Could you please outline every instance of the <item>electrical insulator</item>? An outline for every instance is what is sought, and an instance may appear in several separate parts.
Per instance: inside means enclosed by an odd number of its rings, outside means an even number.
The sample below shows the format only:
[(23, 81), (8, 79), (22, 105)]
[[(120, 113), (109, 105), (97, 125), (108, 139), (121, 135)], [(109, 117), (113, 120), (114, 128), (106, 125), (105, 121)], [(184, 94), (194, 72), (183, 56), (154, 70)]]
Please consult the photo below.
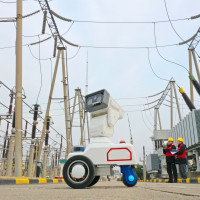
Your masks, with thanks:
[(38, 124), (37, 120), (38, 116), (38, 114), (42, 114), (40, 105), (36, 104), (35, 104), (32, 110), (28, 111), (32, 114), (33, 114), (33, 119), (32, 134), (32, 139), (35, 139), (36, 133), (36, 125)]
[(192, 74), (190, 74), (189, 77), (193, 84), (193, 85), (195, 88), (198, 94), (200, 95), (200, 85), (199, 84)]
[(45, 144), (46, 148), (48, 145), (49, 136), (50, 130), (49, 132), (50, 125), (50, 121), (51, 117), (49, 115), (47, 118), (46, 127), (46, 131)]
[(54, 46), (53, 57), (57, 56), (56, 55), (57, 43), (57, 35), (54, 40)]
[(28, 122), (26, 120), (25, 129), (24, 136), (26, 137), (27, 136), (27, 132)]
[(15, 134), (15, 110), (13, 114), (12, 125), (12, 131), (11, 129), (12, 134)]
[(197, 109), (195, 107), (187, 95), (184, 91), (183, 88), (179, 88), (179, 92), (181, 93), (183, 98), (185, 101), (185, 102), (190, 110), (192, 111), (193, 109)]
[(9, 111), (9, 115), (13, 114), (12, 113), (12, 109), (13, 101), (13, 92), (11, 92), (10, 96), (10, 100)]
[(45, 33), (46, 25), (47, 11), (42, 12), (44, 13), (43, 20), (42, 33), (43, 35)]

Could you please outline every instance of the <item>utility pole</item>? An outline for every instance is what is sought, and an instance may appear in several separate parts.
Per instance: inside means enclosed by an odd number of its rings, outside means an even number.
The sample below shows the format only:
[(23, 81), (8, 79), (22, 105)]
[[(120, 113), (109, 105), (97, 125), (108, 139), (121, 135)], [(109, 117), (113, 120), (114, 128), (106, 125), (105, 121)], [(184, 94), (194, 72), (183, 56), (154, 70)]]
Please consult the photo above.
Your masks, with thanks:
[(64, 53), (64, 49), (60, 50), (62, 51), (62, 72), (63, 78), (62, 83), (63, 81), (63, 86), (64, 102), (65, 118), (66, 134), (67, 142), (67, 146), (65, 158), (66, 160), (68, 156), (69, 155), (71, 146), (70, 141), (70, 134), (69, 119), (68, 120), (69, 115), (68, 110), (69, 112), (68, 105), (68, 99), (69, 97), (67, 93), (67, 89), (66, 74), (65, 64)]
[(14, 110), (12, 124), (12, 129), (11, 131), (12, 133), (9, 140), (8, 147), (9, 147), (8, 150), (7, 161), (6, 176), (12, 176), (12, 172), (13, 156), (14, 152), (15, 140), (15, 131), (16, 133), (15, 128), (15, 112)]
[(22, 166), (21, 168), (22, 162), (22, 0), (17, 0), (17, 15), (16, 20), (17, 18), (16, 29), (16, 87), (15, 106), (15, 111), (16, 121), (15, 119), (16, 124), (15, 129), (16, 127), (15, 138), (15, 175), (16, 177), (20, 177), (22, 174)]
[(145, 150), (145, 146), (143, 146), (143, 180), (146, 180), (146, 162), (145, 159), (146, 161)]
[(81, 138), (80, 145), (84, 145), (84, 140), (83, 131), (84, 133), (83, 126), (83, 121), (82, 116), (83, 118), (82, 113), (82, 109), (83, 111), (81, 100), (81, 90), (80, 89), (76, 89), (78, 98), (79, 112), (80, 122), (81, 134)]
[(42, 132), (41, 138), (39, 146), (38, 154), (36, 162), (39, 162), (41, 156), (42, 150), (45, 134), (47, 119), (49, 116), (50, 107), (53, 93), (55, 83), (57, 72), (59, 61), (61, 52), (59, 49), (58, 51), (55, 67), (53, 77), (51, 84), (50, 92), (49, 95), (48, 102), (46, 110), (46, 114), (45, 115), (43, 127)]

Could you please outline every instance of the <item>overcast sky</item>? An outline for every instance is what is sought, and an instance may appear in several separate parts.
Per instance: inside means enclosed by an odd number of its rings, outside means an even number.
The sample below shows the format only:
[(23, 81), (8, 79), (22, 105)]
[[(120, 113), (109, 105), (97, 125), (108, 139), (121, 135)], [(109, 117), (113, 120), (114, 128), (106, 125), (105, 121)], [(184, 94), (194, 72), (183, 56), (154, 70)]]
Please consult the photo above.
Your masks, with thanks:
[[(89, 74), (89, 92), (93, 92), (97, 90), (105, 88), (118, 102), (126, 112), (123, 119), (117, 123), (114, 136), (112, 140), (118, 143), (120, 139), (124, 139), (129, 142), (130, 138), (127, 116), (129, 114), (133, 138), (136, 151), (139, 158), (142, 154), (142, 145), (146, 146), (147, 154), (153, 151), (153, 146), (150, 138), (153, 133), (153, 120), (154, 116), (153, 109), (142, 113), (141, 110), (149, 107), (141, 105), (158, 99), (160, 95), (152, 98), (120, 99), (125, 98), (146, 97), (157, 93), (165, 89), (167, 82), (159, 79), (153, 74), (149, 65), (147, 48), (139, 49), (108, 49), (86, 48), (82, 47), (75, 58), (68, 60), (70, 92), (70, 97), (74, 97), (74, 89), (78, 87), (82, 89), (82, 93), (85, 93), (86, 68), (87, 52), (88, 50)], [(147, 21), (151, 22), (156, 21), (168, 20), (163, 0), (108, 0), (53, 0), (49, 2), (51, 9), (63, 16), (74, 20), (103, 21), (137, 21), (142, 22)], [(154, 23), (144, 24), (145, 23), (132, 24), (103, 24), (81, 23), (75, 22), (67, 34), (63, 35), (69, 41), (82, 46), (117, 46), (146, 47), (155, 46), (154, 33)], [(27, 97), (25, 101), (31, 105), (35, 103), (41, 83), (40, 76), (40, 68), (39, 61), (32, 56), (27, 45), (23, 49), (23, 87)], [(161, 77), (167, 79), (173, 77), (180, 86), (184, 88), (189, 96), (189, 82), (187, 72), (182, 68), (166, 62), (160, 57), (155, 49), (150, 49), (150, 58), (152, 66), (157, 74)], [(51, 59), (53, 52), (53, 38), (41, 44), (41, 58), (46, 60), (41, 60), (42, 72), (42, 90), (38, 100), (43, 112), (45, 110), (50, 88), (51, 76), (51, 62), (54, 70), (55, 58)], [(200, 4), (198, 0), (166, 0), (170, 18), (174, 19), (187, 18), (200, 13), (199, 8)], [(15, 48), (9, 48), (7, 49), (0, 49), (0, 80), (12, 88), (15, 84)], [(23, 36), (30, 36), (36, 35), (35, 37), (23, 37), (23, 44), (29, 44), (47, 38), (47, 34), (37, 37), (41, 32), (43, 15), (41, 11), (40, 13), (23, 20)], [(181, 41), (172, 28), (169, 22), (155, 23), (157, 40), (158, 45), (164, 45), (177, 44)], [(188, 67), (188, 56), (187, 45), (166, 47), (159, 48), (162, 55), (167, 58)], [(194, 20), (187, 20), (172, 22), (176, 30), (183, 39), (187, 39), (193, 35), (199, 28), (199, 19)], [(0, 23), (0, 48), (15, 45), (16, 33), (15, 27), (13, 23)], [(53, 117), (54, 127), (65, 136), (64, 112), (62, 111), (63, 104), (53, 103), (51, 113)], [(0, 18), (5, 17), (16, 17), (16, 3), (5, 4), (0, 2)], [(38, 1), (28, 0), (23, 2), (23, 16), (40, 9)], [(163, 105), (160, 111), (162, 123), (164, 129), (169, 129), (170, 125), (169, 116), (169, 108)], [(54, 97), (63, 97), (61, 66), (60, 64), (56, 82)], [(65, 33), (72, 23), (62, 21), (56, 18), (56, 23), (61, 34)], [(9, 106), (9, 94), (2, 85), (1, 89), (0, 101)], [(77, 128), (73, 130), (74, 144), (78, 144), (80, 140), (80, 130)], [(39, 58), (39, 45), (35, 45), (30, 47), (34, 56)], [(68, 46), (68, 56), (69, 58), (76, 54), (78, 48)], [(189, 111), (181, 99), (181, 111), (184, 117)], [(32, 123), (32, 117), (28, 112), (29, 110), (24, 105), (24, 116)], [(175, 108), (174, 119), (174, 123), (178, 123), (178, 116)], [(59, 137), (56, 137), (56, 133), (52, 131), (50, 136), (59, 141)], [(1, 130), (5, 130), (5, 122), (2, 122)], [(0, 113), (4, 113), (7, 111), (1, 107)], [(45, 33), (50, 33), (48, 26)], [(196, 100), (195, 104), (197, 108), (199, 103)], [(42, 123), (40, 120), (39, 126), (41, 129)], [(78, 118), (74, 121), (78, 125)], [(169, 105), (169, 101), (164, 103)], [(199, 96), (194, 98), (198, 100)], [(155, 105), (155, 103), (148, 106)]]

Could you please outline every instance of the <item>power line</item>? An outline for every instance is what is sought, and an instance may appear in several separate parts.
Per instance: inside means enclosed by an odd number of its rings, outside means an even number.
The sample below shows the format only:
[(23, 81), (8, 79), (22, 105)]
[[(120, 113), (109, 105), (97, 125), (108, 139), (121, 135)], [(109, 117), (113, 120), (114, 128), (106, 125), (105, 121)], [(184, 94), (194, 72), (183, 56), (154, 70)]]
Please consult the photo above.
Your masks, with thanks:
[[(4, 1), (0, 0), (0, 3), (6, 3), (4, 4), (14, 3), (18, 3), (15, 1)], [(24, 1), (30, 1), (28, 0), (21, 0)]]
[(158, 55), (164, 60), (168, 62), (183, 68), (189, 73), (188, 69), (184, 66), (180, 64), (173, 61), (171, 61), (163, 57), (160, 52), (158, 48), (157, 42), (156, 31), (156, 25), (154, 22), (154, 36), (156, 48)]
[[(11, 92), (13, 92), (8, 86), (1, 81), (0, 80), (0, 84), (1, 84)], [(64, 138), (62, 134), (60, 134), (51, 124), (50, 126), (57, 134), (61, 136), (66, 140), (66, 138)], [(27, 103), (23, 100), (22, 101), (26, 106), (32, 110), (32, 107)], [(44, 119), (39, 113), (38, 115), (43, 121)]]
[(103, 21), (87, 20), (75, 20), (64, 17), (58, 14), (52, 10), (49, 12), (55, 16), (60, 19), (64, 21), (71, 22), (84, 23), (88, 23), (105, 24), (144, 24), (161, 23), (166, 23), (170, 21), (175, 21), (173, 22), (181, 21), (190, 20), (191, 18), (191, 17), (175, 19), (169, 20), (171, 19), (167, 20), (150, 21)]
[(30, 45), (27, 45), (29, 49), (30, 53), (34, 59), (35, 58), (37, 60), (46, 60), (53, 59), (55, 57), (43, 58), (39, 58), (34, 55), (30, 47)]
[[(21, 35), (24, 37), (37, 37), (43, 35), (47, 35), (51, 36), (51, 34), (45, 33), (41, 33), (43, 34), (30, 35)], [(14, 21), (13, 24), (16, 30), (16, 25)]]
[[(29, 124), (29, 125), (33, 126), (29, 121), (24, 118), (21, 118)], [(0, 104), (4, 106), (4, 107), (8, 109), (10, 108), (1, 102), (0, 103)], [(50, 139), (58, 144), (59, 144), (59, 143), (49, 136)], [(41, 129), (40, 131), (37, 127), (36, 129), (37, 131), (41, 133)], [(3, 119), (4, 120), (10, 123), (12, 122), (7, 121), (9, 120)], [(27, 131), (27, 133), (31, 135), (32, 134)], [(59, 136), (61, 136), (66, 140), (62, 135)], [(25, 131), (23, 128), (22, 130), (25, 132)], [(52, 127), (51, 126), (51, 128), (52, 128)]]
[[(107, 49), (143, 49), (150, 48), (148, 49), (155, 48), (156, 48), (156, 46), (103, 46), (87, 45), (79, 45), (79, 47), (86, 48), (92, 48)], [(176, 46), (179, 44), (168, 44), (164, 45), (159, 45), (158, 47), (169, 47)]]
[(67, 32), (66, 30), (62, 35), (62, 36), (66, 34), (70, 31), (71, 28), (74, 23), (75, 22), (72, 22), (68, 29), (67, 28)]
[(71, 57), (67, 58), (67, 59), (71, 59), (75, 58), (78, 54), (81, 48), (82, 47), (79, 47), (76, 53)]
[(148, 130), (151, 132), (152, 132), (151, 128), (148, 127), (145, 121), (143, 116), (143, 112), (141, 112), (143, 122)]
[[(157, 47), (155, 46), (103, 46), (87, 45), (79, 45), (78, 48), (89, 48), (104, 49), (148, 49), (146, 48), (153, 49)], [(177, 46), (180, 44), (168, 44), (164, 45), (162, 45), (156, 46), (160, 48), (171, 47)], [(4, 49), (13, 48), (17, 47), (14, 45), (12, 46), (10, 46), (0, 47), (0, 51), (2, 48), (2, 50)], [(28, 46), (32, 44), (33, 43), (31, 43), (22, 45), (23, 46)], [(43, 60), (46, 60), (51, 59), (49, 58), (45, 59)], [(34, 35), (37, 36), (39, 35)], [(53, 58), (52, 56), (51, 58)]]
[(164, 2), (166, 13), (171, 26), (174, 31), (179, 38), (183, 41), (185, 41), (178, 33), (174, 27), (172, 23), (172, 19), (171, 21), (170, 18), (168, 10), (167, 5), (165, 0), (163, 0)]
[(154, 70), (151, 64), (150, 57), (149, 52), (150, 54), (149, 49), (150, 48), (147, 48), (148, 52), (148, 59), (149, 65), (154, 75), (161, 80), (163, 80), (168, 82), (170, 81), (157, 75)]
[[(126, 98), (118, 98), (114, 100), (128, 100), (141, 99), (151, 98), (157, 96), (162, 93), (165, 92), (163, 91), (165, 90), (161, 91), (155, 94), (148, 96), (144, 97), (140, 97)], [(142, 103), (142, 105), (143, 105), (143, 104)]]
[(40, 71), (40, 75), (41, 81), (39, 91), (37, 96), (36, 105), (38, 102), (38, 100), (41, 92), (43, 80), (42, 71), (42, 69), (40, 57), (40, 36), (38, 36), (39, 40), (39, 61), (38, 59), (39, 63)]
[[(89, 21), (85, 20), (71, 20), (74, 22), (85, 23), (89, 23), (104, 24), (146, 24), (161, 23), (165, 23), (169, 22), (169, 20), (165, 20), (153, 21), (97, 21), (87, 20)], [(190, 18), (179, 18), (181, 19), (176, 19), (170, 20), (176, 22), (178, 21), (181, 21), (190, 20)]]

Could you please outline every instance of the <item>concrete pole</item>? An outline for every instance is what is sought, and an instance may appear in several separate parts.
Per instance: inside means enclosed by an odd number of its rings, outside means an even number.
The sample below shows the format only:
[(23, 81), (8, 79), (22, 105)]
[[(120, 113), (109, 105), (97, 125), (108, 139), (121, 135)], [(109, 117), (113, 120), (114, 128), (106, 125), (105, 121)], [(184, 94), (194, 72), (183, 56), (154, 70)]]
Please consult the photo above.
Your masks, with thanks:
[(28, 167), (28, 177), (32, 177), (33, 176), (33, 172), (32, 174), (33, 170), (33, 164), (34, 156), (35, 146), (36, 145), (32, 144), (31, 143), (30, 148), (29, 162)]
[(15, 139), (15, 135), (12, 134), (10, 137), (9, 145), (8, 156), (7, 161), (6, 176), (11, 176), (12, 174), (12, 169), (13, 157), (14, 149)]
[(50, 178), (53, 178), (53, 174), (54, 162), (54, 158), (52, 153), (51, 161), (50, 174)]
[[(191, 50), (188, 50), (189, 56), (189, 74), (192, 74), (192, 55)], [(190, 79), (190, 98), (192, 103), (194, 104), (194, 100), (193, 87), (192, 81)]]
[(192, 50), (192, 53), (195, 66), (197, 75), (198, 77), (199, 85), (200, 83), (200, 74), (198, 65), (196, 57), (195, 52), (196, 51)]
[(176, 101), (177, 108), (179, 116), (179, 120), (181, 121), (182, 120), (181, 115), (180, 108), (179, 104), (176, 90), (175, 84), (173, 81), (173, 87)]
[(15, 106), (15, 114), (16, 118), (15, 122), (16, 124), (15, 129), (16, 127), (15, 138), (15, 176), (18, 177), (22, 176), (22, 0), (17, 0), (17, 11), (16, 36), (16, 87)]
[(46, 165), (47, 167), (48, 150), (46, 149), (45, 148), (44, 153), (43, 163), (43, 167), (42, 170), (43, 168), (42, 173), (42, 177), (45, 178), (46, 178), (47, 170)]
[(146, 180), (146, 164), (145, 159), (146, 161), (145, 150), (145, 146), (143, 146), (143, 180)]
[(53, 93), (55, 82), (56, 77), (57, 73), (58, 66), (60, 57), (60, 50), (58, 50), (58, 51), (55, 67), (52, 81), (51, 86), (48, 102), (45, 116), (44, 121), (42, 133), (41, 140), (39, 146), (38, 154), (37, 158), (37, 162), (39, 161), (41, 156), (42, 150), (45, 134), (46, 127), (47, 117), (49, 116), (49, 112), (51, 103), (51, 100)]
[[(67, 98), (68, 112), (68, 123), (69, 135), (70, 137), (72, 133), (71, 124), (71, 119), (70, 104), (70, 99), (69, 88), (69, 84), (68, 75), (69, 77), (68, 73), (68, 69), (67, 56), (67, 48), (65, 52), (66, 54), (65, 58), (66, 56), (65, 60), (66, 60), (65, 64), (66, 62), (66, 76), (67, 88), (67, 92), (68, 100)], [(71, 136), (70, 139), (70, 149), (71, 151), (72, 140)]]
[(171, 110), (171, 114), (170, 112), (171, 116), (171, 128), (173, 128), (173, 84), (171, 80), (170, 85), (170, 102), (171, 106), (170, 104)]
[(33, 175), (31, 176), (36, 177), (37, 166), (38, 152), (39, 141), (37, 140), (36, 139), (35, 148), (35, 159), (33, 163), (33, 169), (32, 173)]
[(80, 95), (81, 95), (80, 93), (80, 89), (77, 90), (78, 95), (78, 99), (79, 111), (80, 125), (81, 131), (81, 138), (80, 145), (83, 145), (83, 139), (84, 141), (83, 134), (83, 125), (82, 121), (83, 122), (82, 115), (81, 100)]
[(197, 169), (196, 171), (199, 172), (200, 170), (199, 156), (199, 150), (198, 148), (195, 152), (196, 159), (196, 163)]
[(161, 121), (159, 109), (157, 109), (159, 122), (160, 130), (162, 130), (162, 126)]
[(55, 160), (54, 173), (54, 178), (57, 177), (57, 173), (58, 175), (57, 170), (58, 166), (57, 165), (57, 151), (56, 149), (55, 156)]
[(0, 175), (3, 176), (5, 175), (5, 170), (6, 162), (6, 158), (2, 158), (1, 171)]
[(62, 50), (62, 66), (63, 82), (63, 87), (64, 99), (65, 115), (65, 121), (66, 131), (67, 145), (65, 157), (66, 160), (70, 152), (70, 131), (68, 125), (69, 125), (68, 120), (69, 120), (68, 117), (68, 101), (67, 103), (69, 96), (68, 98), (67, 91), (66, 84), (67, 86), (66, 79), (65, 63), (64, 52), (64, 50)]
[(157, 130), (157, 121), (158, 109), (156, 107), (154, 110), (154, 130)]
[(76, 105), (77, 91), (76, 89), (75, 91), (74, 103), (73, 106), (72, 113), (71, 126), (71, 130), (72, 128), (73, 122), (75, 110)]

